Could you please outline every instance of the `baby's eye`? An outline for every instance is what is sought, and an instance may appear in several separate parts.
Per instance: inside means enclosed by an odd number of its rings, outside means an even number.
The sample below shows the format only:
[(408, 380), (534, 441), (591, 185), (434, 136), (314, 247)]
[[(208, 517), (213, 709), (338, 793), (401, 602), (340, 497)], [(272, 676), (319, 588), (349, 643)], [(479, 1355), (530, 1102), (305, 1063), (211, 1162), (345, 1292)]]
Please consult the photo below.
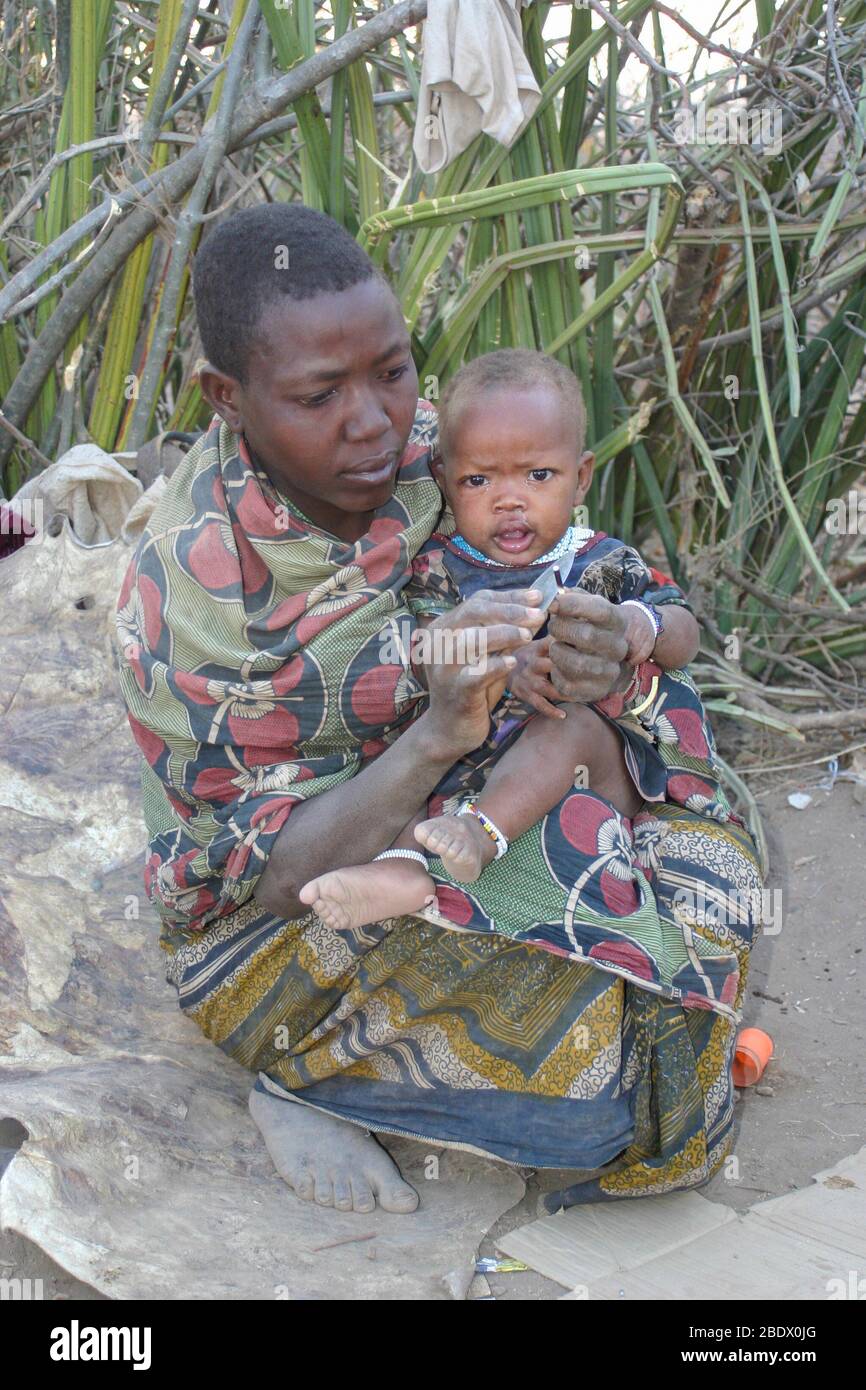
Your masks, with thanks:
[(551, 470), (546, 468), (538, 468), (530, 471), (530, 476), (533, 481), (542, 482), (546, 480), (551, 474)]
[(487, 478), (483, 475), (470, 475), (463, 480), (467, 486), (475, 488), (482, 486), (487, 482)]

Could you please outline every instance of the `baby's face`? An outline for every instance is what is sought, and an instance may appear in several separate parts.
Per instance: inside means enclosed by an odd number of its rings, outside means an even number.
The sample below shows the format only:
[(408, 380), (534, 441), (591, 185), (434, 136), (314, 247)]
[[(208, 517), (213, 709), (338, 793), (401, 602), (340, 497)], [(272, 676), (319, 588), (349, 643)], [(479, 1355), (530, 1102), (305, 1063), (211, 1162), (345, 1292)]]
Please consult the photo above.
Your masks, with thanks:
[(583, 446), (555, 388), (535, 387), (516, 390), (488, 390), (461, 409), (449, 454), (439, 475), (461, 535), (490, 559), (518, 566), (528, 565), (556, 544), (571, 523), (573, 507), (582, 501), (591, 480), (593, 458), (582, 454)]

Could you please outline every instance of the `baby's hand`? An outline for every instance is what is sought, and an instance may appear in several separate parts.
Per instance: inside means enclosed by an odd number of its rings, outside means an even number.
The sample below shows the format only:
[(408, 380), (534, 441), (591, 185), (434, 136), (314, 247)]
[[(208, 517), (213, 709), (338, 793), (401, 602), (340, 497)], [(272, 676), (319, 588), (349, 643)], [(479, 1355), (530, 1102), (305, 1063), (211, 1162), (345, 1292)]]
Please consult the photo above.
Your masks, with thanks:
[(552, 662), (549, 656), (550, 636), (529, 643), (515, 652), (517, 663), (508, 678), (508, 687), (517, 698), (547, 717), (561, 719), (566, 717), (565, 710), (550, 702), (561, 701), (562, 697), (550, 681)]
[(656, 636), (646, 618), (638, 609), (626, 606), (623, 611), (628, 615), (626, 636), (628, 643), (628, 649), (625, 660), (629, 665), (636, 666), (649, 659), (654, 649), (656, 642)]

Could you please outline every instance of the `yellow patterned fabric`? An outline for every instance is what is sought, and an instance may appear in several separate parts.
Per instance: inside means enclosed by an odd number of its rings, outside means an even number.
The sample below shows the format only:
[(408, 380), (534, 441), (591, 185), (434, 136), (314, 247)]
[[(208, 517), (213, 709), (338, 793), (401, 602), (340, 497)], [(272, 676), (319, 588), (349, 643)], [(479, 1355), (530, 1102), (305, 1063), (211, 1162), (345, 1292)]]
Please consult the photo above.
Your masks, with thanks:
[[(580, 1182), (549, 1200), (551, 1205), (664, 1192), (705, 1182), (729, 1152), (733, 1106), (730, 1068), (736, 1025), (731, 1018), (706, 1009), (687, 1008), (597, 968), (496, 936), (445, 930), (414, 918), (393, 919), (351, 932), (333, 932), (313, 914), (295, 922), (266, 917), (252, 901), (205, 933), (166, 933), (170, 978), (179, 990), (181, 1006), (226, 1053), (259, 1074), (258, 1086), (368, 1127), (474, 1150), (513, 1163), (578, 1170)], [(660, 851), (654, 888), (663, 896), (677, 893), (685, 855), (692, 852), (696, 866), (712, 865), (716, 883), (731, 897), (757, 873), (751, 840), (737, 825), (719, 826), (681, 808), (661, 807), (673, 849), (669, 877)], [(727, 945), (738, 956), (738, 1010), (746, 985), (749, 948), (745, 935), (726, 927)], [(693, 930), (716, 932), (710, 916)]]

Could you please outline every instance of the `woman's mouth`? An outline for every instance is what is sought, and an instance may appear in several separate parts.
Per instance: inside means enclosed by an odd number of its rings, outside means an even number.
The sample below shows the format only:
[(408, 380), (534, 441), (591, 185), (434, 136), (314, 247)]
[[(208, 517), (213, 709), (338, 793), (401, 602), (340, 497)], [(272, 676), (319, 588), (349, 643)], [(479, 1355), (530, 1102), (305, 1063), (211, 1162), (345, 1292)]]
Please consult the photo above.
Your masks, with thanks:
[(354, 468), (345, 470), (342, 476), (346, 479), (366, 485), (381, 484), (391, 476), (398, 458), (396, 450), (363, 461)]
[(515, 524), (497, 532), (494, 538), (497, 545), (500, 549), (509, 553), (521, 553), (526, 550), (532, 545), (535, 535), (534, 531), (529, 526)]

